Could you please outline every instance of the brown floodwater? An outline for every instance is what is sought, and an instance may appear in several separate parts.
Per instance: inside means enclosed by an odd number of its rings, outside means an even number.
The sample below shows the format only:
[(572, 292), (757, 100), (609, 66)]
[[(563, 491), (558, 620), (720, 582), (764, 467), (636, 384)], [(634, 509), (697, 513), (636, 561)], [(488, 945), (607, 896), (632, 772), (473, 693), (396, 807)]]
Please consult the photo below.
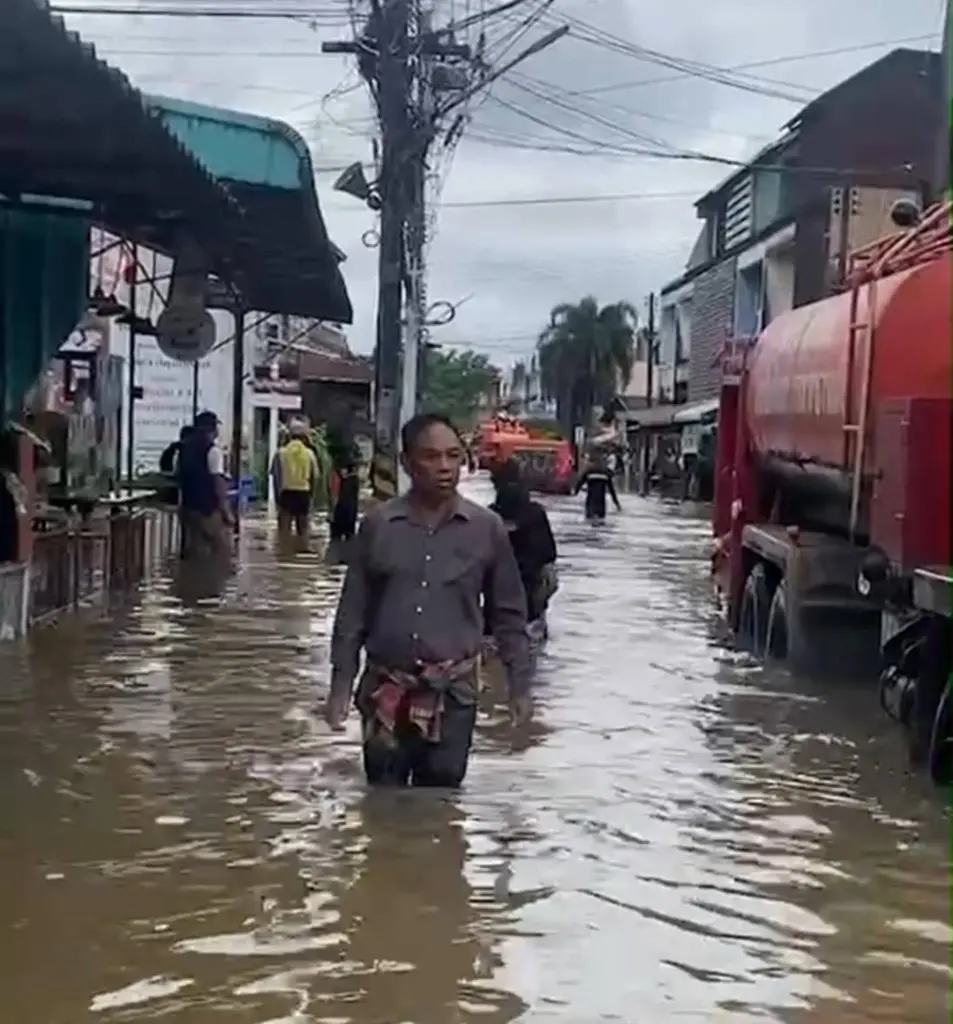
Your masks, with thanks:
[(245, 529), (241, 569), (219, 592), (216, 580), (170, 579), (105, 614), (85, 614), (0, 652), (0, 985), (5, 1019), (30, 1024), (157, 1022), (172, 1024), (539, 1024), (775, 1022), (941, 1024), (950, 987), (949, 826), (943, 802), (925, 781), (906, 772), (899, 732), (880, 713), (874, 692), (847, 686), (813, 686), (764, 671), (724, 646), (706, 575), (707, 528), (703, 512), (627, 496), (624, 513), (600, 528), (584, 524), (579, 499), (548, 499), (562, 555), (562, 584), (538, 673), (536, 726), (523, 737), (513, 736), (501, 708), (487, 707), (464, 791), (367, 793), (359, 770), (357, 726), (332, 737), (315, 712), (327, 678), (327, 642), (341, 571), (316, 554), (278, 556), (262, 523)]

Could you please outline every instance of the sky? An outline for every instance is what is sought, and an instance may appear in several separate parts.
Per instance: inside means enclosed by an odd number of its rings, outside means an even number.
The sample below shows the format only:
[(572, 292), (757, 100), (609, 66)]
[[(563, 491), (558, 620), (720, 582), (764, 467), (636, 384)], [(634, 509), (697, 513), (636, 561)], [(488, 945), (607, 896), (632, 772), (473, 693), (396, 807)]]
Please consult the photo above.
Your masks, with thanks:
[[(743, 161), (772, 139), (805, 102), (899, 45), (939, 49), (942, 0), (665, 0), (555, 0), (541, 21), (511, 43), (513, 31), (539, 0), (527, 0), (522, 10), (487, 21), (488, 53), (504, 62), (554, 27), (568, 23), (571, 34), (498, 80), (472, 103), (470, 126), (451, 158), (435, 160), (434, 239), (429, 252), (428, 298), (456, 305), (453, 322), (430, 330), (433, 341), (482, 351), (502, 368), (530, 355), (553, 306), (592, 294), (602, 303), (625, 300), (643, 309), (647, 295), (681, 273), (698, 230), (693, 201), (731, 172), (730, 160)], [(351, 58), (321, 54), (321, 42), (353, 37), (348, 8), (366, 0), (190, 0), (191, 7), (301, 13), (299, 19), (165, 17), (66, 13), (66, 22), (142, 90), (283, 119), (299, 131), (311, 147), (322, 209), (332, 239), (348, 255), (343, 270), (356, 311), (348, 339), (355, 351), (370, 352), (374, 338), (377, 251), (369, 246), (377, 215), (330, 187), (342, 167), (358, 159), (372, 165), (373, 110)], [(438, 25), (491, 6), (491, 0), (427, 0)], [(73, 0), (77, 4), (150, 8), (184, 4), (184, 0)], [(746, 65), (740, 88), (698, 73), (698, 64), (725, 69)], [(716, 76), (737, 83), (741, 72)]]

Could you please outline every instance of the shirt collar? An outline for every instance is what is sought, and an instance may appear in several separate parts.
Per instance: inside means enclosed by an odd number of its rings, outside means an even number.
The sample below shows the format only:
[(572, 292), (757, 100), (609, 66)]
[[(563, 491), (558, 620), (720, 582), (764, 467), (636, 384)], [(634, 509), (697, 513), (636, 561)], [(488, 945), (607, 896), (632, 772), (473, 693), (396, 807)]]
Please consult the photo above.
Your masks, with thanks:
[[(401, 519), (409, 519), (413, 517), (413, 509), (407, 497), (402, 495), (390, 502), (385, 517), (390, 521)], [(471, 517), (464, 499), (456, 495), (449, 518), (459, 518), (468, 521)]]

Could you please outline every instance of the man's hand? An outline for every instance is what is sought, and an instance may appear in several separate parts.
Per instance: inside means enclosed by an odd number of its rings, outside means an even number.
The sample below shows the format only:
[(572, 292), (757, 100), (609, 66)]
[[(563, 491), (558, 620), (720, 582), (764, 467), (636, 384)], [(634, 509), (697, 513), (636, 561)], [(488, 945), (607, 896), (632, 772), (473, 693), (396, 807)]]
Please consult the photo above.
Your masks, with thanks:
[(331, 730), (335, 732), (340, 732), (344, 730), (349, 711), (349, 700), (338, 697), (330, 697), (329, 695), (324, 708), (324, 717)]
[(533, 711), (532, 698), (528, 693), (510, 700), (510, 715), (511, 721), (514, 726), (522, 726), (526, 724), (531, 720)]

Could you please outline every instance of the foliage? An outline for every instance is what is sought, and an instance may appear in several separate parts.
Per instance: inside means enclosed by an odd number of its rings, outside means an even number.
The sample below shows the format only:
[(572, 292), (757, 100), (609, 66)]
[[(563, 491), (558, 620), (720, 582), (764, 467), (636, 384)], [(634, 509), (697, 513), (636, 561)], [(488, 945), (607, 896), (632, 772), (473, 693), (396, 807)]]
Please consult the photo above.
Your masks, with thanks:
[(470, 350), (443, 350), (426, 347), (421, 354), (423, 361), (419, 408), (425, 412), (440, 412), (450, 416), (462, 429), (471, 426), (480, 410), (495, 391), (499, 373), (486, 356)]
[(595, 298), (590, 295), (576, 304), (560, 304), (551, 311), (549, 324), (541, 334), (537, 346), (542, 389), (545, 395), (557, 402), (557, 419), (567, 432), (576, 424), (588, 424), (592, 409), (597, 406), (607, 407), (621, 388), (628, 385), (635, 357), (638, 314), (633, 305), (622, 301), (600, 308)]
[(321, 424), (310, 429), (310, 444), (316, 455), (319, 471), (319, 475), (315, 490), (315, 499), (318, 507), (330, 507), (331, 478), (335, 468), (328, 436), (326, 425)]

